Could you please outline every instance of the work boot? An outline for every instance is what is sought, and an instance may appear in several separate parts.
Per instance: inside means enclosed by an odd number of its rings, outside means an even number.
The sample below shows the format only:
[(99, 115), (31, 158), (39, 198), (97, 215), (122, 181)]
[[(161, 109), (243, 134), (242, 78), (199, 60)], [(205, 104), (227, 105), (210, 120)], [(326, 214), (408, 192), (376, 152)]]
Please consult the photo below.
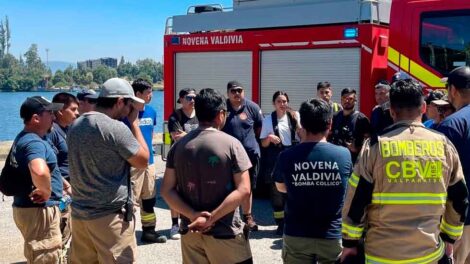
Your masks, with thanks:
[(164, 243), (167, 241), (167, 237), (159, 233), (154, 230), (144, 230), (142, 233), (141, 237), (141, 241), (145, 243)]
[(258, 231), (258, 226), (254, 220), (252, 214), (245, 214), (244, 217), (244, 221), (245, 223), (248, 227), (250, 231)]

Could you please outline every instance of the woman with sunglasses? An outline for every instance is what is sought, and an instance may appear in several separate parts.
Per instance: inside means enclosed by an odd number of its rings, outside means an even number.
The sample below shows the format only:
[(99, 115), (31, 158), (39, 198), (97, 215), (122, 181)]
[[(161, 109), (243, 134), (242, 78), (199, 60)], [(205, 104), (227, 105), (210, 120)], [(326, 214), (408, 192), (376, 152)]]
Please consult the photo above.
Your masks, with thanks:
[(262, 176), (264, 177), (265, 181), (271, 183), (271, 201), (274, 213), (274, 218), (278, 226), (276, 232), (277, 235), (282, 235), (284, 226), (284, 213), (285, 195), (278, 191), (272, 179), (272, 173), (275, 163), (280, 152), (298, 143), (299, 141), (299, 137), (297, 132), (300, 128), (300, 118), (299, 113), (289, 108), (289, 98), (286, 92), (280, 91), (276, 91), (273, 96), (272, 100), (275, 110), (269, 115), (264, 118), (261, 132), (260, 134), (261, 144), (263, 148), (262, 153), (261, 164)]

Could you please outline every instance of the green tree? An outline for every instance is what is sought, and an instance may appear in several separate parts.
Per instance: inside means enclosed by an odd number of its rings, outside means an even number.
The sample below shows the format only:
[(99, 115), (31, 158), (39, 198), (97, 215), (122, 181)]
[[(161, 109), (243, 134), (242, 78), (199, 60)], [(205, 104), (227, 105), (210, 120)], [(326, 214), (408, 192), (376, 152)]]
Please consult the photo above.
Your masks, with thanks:
[[(55, 86), (60, 86), (57, 84), (61, 83), (63, 83), (67, 84), (67, 82), (64, 74), (61, 70), (57, 70), (52, 78), (52, 84)], [(62, 85), (65, 86), (67, 85)]]
[(114, 77), (117, 77), (117, 73), (116, 69), (111, 68), (103, 65), (100, 65), (94, 69), (93, 70), (92, 72), (94, 81), (99, 84), (101, 84), (105, 82), (107, 80)]
[(119, 66), (125, 63), (124, 56), (121, 56), (120, 62), (119, 62), (118, 66)]
[(138, 68), (139, 74), (143, 73), (150, 76), (152, 78), (152, 82), (156, 82), (161, 81), (163, 76), (162, 73), (162, 64), (159, 62), (157, 62), (152, 59), (147, 58), (147, 59), (137, 61), (136, 64)]

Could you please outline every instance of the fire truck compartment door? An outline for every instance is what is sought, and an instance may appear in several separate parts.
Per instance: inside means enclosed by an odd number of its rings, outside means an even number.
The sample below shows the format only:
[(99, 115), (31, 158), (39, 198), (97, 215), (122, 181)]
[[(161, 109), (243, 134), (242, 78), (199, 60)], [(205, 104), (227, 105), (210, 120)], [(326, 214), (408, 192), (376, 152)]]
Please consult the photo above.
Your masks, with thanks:
[(264, 114), (271, 113), (274, 109), (272, 102), (272, 97), (275, 92), (279, 90), (287, 92), (290, 100), (289, 104), (293, 109), (298, 110), (301, 103), (310, 98), (316, 97), (316, 87), (318, 82), (326, 81), (330, 82), (333, 88), (333, 93), (332, 100), (340, 104), (341, 90), (347, 87), (354, 88), (357, 92), (357, 102), (356, 109), (359, 109), (360, 87), (360, 48), (332, 48), (330, 49), (312, 49), (263, 51), (261, 54), (261, 84), (260, 89), (261, 101), (260, 105)]
[(252, 52), (235, 52), (200, 52), (176, 53), (175, 76), (175, 97), (177, 101), (179, 91), (184, 88), (194, 88), (198, 91), (204, 88), (212, 88), (217, 90), (227, 97), (227, 92), (226, 88), (229, 81), (236, 80), (244, 85), (245, 93), (245, 97), (251, 99), (252, 95)]

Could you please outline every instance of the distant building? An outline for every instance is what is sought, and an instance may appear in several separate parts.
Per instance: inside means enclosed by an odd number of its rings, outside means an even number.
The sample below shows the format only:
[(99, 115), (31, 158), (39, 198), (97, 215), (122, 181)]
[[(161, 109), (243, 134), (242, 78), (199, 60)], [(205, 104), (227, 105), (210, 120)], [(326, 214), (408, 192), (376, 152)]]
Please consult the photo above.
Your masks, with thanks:
[(113, 68), (117, 68), (117, 60), (118, 59), (106, 57), (108, 58), (101, 58), (93, 60), (88, 60), (80, 62), (77, 62), (77, 65), (79, 69), (94, 69), (100, 65), (104, 65)]

